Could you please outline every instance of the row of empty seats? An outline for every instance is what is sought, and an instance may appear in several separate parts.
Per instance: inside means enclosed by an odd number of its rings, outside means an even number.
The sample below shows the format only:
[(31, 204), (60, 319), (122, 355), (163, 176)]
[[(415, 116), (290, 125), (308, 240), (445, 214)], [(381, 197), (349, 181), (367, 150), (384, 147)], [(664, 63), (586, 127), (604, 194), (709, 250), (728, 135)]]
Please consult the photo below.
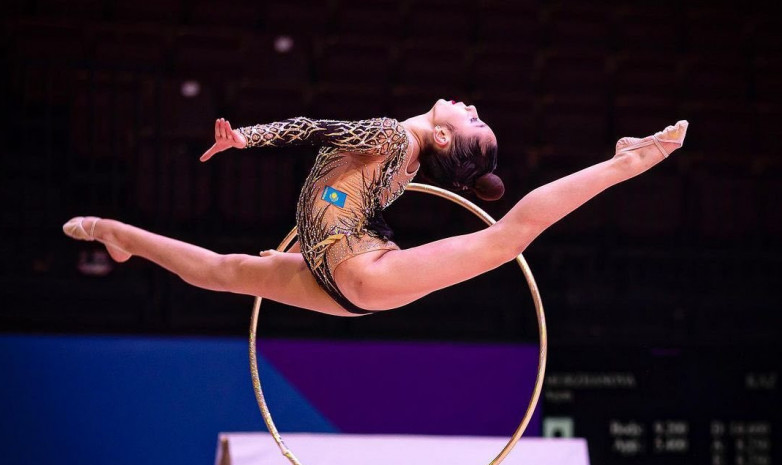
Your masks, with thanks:
[(328, 35), (308, 36), (299, 31), (282, 34), (259, 31), (246, 32), (223, 29), (180, 28), (164, 31), (144, 26), (126, 26), (107, 23), (84, 27), (65, 22), (30, 20), (11, 24), (9, 54), (13, 61), (55, 66), (66, 65), (137, 72), (163, 72), (188, 73), (217, 81), (229, 76), (241, 75), (264, 81), (294, 85), (315, 82), (331, 84), (359, 84), (369, 87), (382, 87), (390, 83), (438, 86), (459, 89), (486, 88), (524, 92), (549, 90), (574, 93), (598, 93), (613, 89), (620, 93), (681, 92), (691, 95), (727, 99), (756, 98), (760, 100), (779, 97), (774, 81), (782, 68), (782, 49), (765, 51), (755, 48), (688, 49), (683, 47), (644, 49), (622, 42), (616, 49), (608, 50), (580, 42), (554, 44), (537, 41), (437, 41), (373, 39), (363, 36)]
[(259, 29), (279, 33), (299, 31), (320, 35), (331, 33), (397, 40), (404, 37), (445, 38), (455, 43), (482, 40), (516, 40), (529, 46), (540, 37), (551, 43), (579, 43), (595, 47), (607, 46), (616, 41), (626, 45), (673, 49), (681, 47), (721, 50), (739, 48), (749, 43), (755, 48), (778, 47), (780, 43), (776, 29), (778, 25), (775, 8), (756, 4), (737, 9), (717, 4), (683, 4), (679, 2), (635, 3), (599, 3), (496, 0), (480, 1), (400, 1), (386, 0), (369, 2), (358, 0), (252, 2), (248, 0), (228, 0), (217, 5), (205, 0), (166, 0), (142, 3), (128, 0), (37, 0), (13, 2), (7, 9), (12, 15), (64, 19), (74, 22), (153, 23), (158, 30), (166, 26), (226, 27), (245, 30)]

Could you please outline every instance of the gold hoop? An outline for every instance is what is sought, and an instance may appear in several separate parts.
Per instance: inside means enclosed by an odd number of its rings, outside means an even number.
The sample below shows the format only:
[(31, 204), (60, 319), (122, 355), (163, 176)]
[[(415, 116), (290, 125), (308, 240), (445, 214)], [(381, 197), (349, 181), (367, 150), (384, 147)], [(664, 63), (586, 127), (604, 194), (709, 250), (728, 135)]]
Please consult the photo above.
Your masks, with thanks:
[[(539, 355), (538, 370), (533, 393), (525, 413), (521, 422), (508, 442), (497, 456), (488, 465), (497, 465), (504, 460), (521, 437), (529, 424), (540, 396), (546, 367), (547, 353), (547, 335), (544, 311), (539, 291), (531, 271), (522, 254), (519, 254), (516, 259), (529, 286), (534, 304), (537, 318), (539, 334)], [(279, 447), (282, 454), (294, 465), (302, 465), (296, 457), (284, 443), (275, 425), (265, 400), (260, 381), (256, 350), (256, 338), (258, 318), (262, 298), (256, 296), (251, 321), (249, 345), (250, 365), (252, 380), (257, 402), (266, 426)], [(480, 218), (488, 225), (494, 224), (495, 220), (488, 214), (473, 203), (454, 193), (434, 186), (416, 183), (411, 183), (406, 187), (407, 191), (419, 192), (437, 196), (455, 203), (465, 208)], [(286, 250), (296, 236), (295, 227), (281, 242), (277, 250), (282, 251)]]

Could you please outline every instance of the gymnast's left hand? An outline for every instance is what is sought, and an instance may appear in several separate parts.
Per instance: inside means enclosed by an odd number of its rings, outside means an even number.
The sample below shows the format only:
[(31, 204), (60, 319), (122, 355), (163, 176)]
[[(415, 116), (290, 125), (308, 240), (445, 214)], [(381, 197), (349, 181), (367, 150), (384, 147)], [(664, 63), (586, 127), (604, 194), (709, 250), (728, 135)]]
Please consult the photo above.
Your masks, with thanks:
[(229, 148), (244, 148), (247, 144), (246, 138), (238, 131), (231, 128), (230, 123), (223, 118), (218, 118), (215, 123), (215, 143), (200, 157), (200, 161), (204, 162), (208, 160), (214, 155)]

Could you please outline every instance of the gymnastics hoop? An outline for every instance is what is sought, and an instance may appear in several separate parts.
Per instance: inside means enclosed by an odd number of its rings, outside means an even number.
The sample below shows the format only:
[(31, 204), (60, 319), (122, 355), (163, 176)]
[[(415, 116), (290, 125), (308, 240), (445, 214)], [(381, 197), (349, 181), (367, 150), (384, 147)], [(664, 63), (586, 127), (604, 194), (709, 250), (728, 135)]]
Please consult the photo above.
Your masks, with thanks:
[[(520, 254), (515, 258), (520, 267), (530, 289), (535, 307), (539, 334), (539, 355), (538, 370), (532, 396), (521, 422), (508, 442), (497, 456), (488, 465), (497, 465), (504, 460), (521, 437), (529, 424), (540, 396), (545, 373), (547, 356), (547, 336), (545, 316), (539, 291), (531, 271), (523, 255)], [(279, 447), (282, 454), (294, 465), (301, 465), (298, 459), (285, 444), (274, 423), (263, 393), (260, 381), (256, 350), (256, 338), (258, 318), (262, 298), (256, 296), (251, 319), (249, 346), (250, 366), (253, 386), (257, 402), (266, 425), (273, 438)], [(491, 216), (473, 203), (454, 193), (434, 186), (416, 183), (410, 183), (405, 190), (434, 195), (448, 200), (468, 210), (483, 220), (486, 224), (491, 225), (496, 222)], [(278, 251), (285, 251), (297, 235), (295, 228), (290, 231), (277, 248)]]

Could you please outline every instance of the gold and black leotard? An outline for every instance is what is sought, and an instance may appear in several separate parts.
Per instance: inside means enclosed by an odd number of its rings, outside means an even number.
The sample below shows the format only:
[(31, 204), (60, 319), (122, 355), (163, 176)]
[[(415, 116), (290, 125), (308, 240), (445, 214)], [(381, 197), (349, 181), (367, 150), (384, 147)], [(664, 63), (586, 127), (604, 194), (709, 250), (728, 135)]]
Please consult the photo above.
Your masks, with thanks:
[(308, 144), (320, 147), (317, 157), (301, 191), (297, 207), (297, 231), (303, 257), (321, 287), (344, 308), (350, 312), (362, 314), (371, 313), (352, 304), (340, 291), (334, 280), (334, 271), (343, 261), (369, 251), (399, 249), (391, 240), (391, 234), (380, 213), (401, 194), (417, 172), (409, 172), (408, 135), (398, 121), (388, 118), (378, 118), (353, 122), (311, 119), (299, 117), (278, 122), (238, 128), (247, 140), (247, 147), (277, 147)]

